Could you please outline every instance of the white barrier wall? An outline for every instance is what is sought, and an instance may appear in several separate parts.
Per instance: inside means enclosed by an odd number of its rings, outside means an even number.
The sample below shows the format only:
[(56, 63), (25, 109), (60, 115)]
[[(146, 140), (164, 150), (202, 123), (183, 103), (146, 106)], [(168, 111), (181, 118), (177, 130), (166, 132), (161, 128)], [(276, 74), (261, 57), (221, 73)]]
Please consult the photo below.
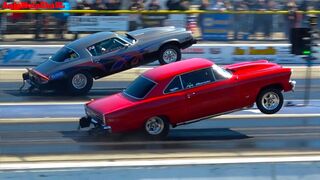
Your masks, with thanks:
[[(189, 48), (182, 51), (183, 55), (182, 56), (183, 59), (193, 58), (197, 57), (206, 58), (211, 60), (218, 64), (227, 64), (240, 62), (245, 61), (250, 61), (260, 59), (264, 59), (281, 64), (302, 64), (306, 62), (299, 57), (294, 55), (290, 54), (290, 48), (288, 44), (214, 44), (196, 44)], [(50, 56), (54, 54), (63, 45), (49, 45), (45, 46), (39, 45), (0, 45), (0, 65), (4, 66), (5, 65), (12, 66), (16, 65), (23, 66), (32, 66), (37, 65), (46, 60)], [(313, 60), (314, 64), (320, 64), (320, 59), (318, 60)], [(320, 53), (314, 55), (317, 57), (320, 57)], [(320, 52), (320, 48), (317, 49), (317, 51)]]

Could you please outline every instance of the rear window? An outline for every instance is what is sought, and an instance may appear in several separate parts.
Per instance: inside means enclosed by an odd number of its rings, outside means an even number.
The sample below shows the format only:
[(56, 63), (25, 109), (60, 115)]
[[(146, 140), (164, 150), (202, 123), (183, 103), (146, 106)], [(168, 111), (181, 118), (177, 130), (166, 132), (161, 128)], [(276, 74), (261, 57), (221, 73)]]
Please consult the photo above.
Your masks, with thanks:
[(156, 83), (142, 76), (140, 76), (135, 80), (134, 80), (124, 92), (127, 95), (131, 97), (138, 98), (136, 99), (141, 99), (145, 97), (152, 89), (156, 84)]
[(64, 47), (62, 48), (51, 57), (51, 60), (57, 62), (62, 62), (75, 59), (79, 57), (77, 53), (74, 51), (66, 47)]

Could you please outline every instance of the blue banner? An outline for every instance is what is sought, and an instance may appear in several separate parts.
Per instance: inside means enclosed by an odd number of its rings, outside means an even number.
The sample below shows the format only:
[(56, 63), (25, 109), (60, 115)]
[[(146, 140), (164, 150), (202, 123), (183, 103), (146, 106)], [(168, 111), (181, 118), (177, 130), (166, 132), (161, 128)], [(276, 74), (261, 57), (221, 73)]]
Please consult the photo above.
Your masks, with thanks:
[(200, 16), (200, 21), (202, 37), (203, 40), (228, 40), (228, 32), (230, 29), (231, 19), (231, 15), (227, 14), (203, 14), (201, 15)]

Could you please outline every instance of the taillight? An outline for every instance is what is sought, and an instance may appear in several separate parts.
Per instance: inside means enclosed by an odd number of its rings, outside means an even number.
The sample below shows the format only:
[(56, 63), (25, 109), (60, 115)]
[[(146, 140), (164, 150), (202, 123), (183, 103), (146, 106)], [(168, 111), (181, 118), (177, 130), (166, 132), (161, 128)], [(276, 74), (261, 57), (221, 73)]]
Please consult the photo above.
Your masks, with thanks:
[(48, 77), (45, 75), (35, 70), (31, 70), (35, 73), (41, 78), (46, 81), (49, 81), (49, 77)]

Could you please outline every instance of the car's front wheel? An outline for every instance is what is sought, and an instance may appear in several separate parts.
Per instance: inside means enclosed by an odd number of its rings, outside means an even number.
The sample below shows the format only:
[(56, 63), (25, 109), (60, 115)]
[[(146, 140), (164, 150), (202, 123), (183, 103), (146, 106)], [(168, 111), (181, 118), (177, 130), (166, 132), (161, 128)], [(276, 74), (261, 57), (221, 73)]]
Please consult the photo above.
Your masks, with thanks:
[(259, 94), (257, 99), (256, 102), (257, 106), (262, 113), (269, 114), (273, 114), (279, 111), (281, 108), (283, 104), (283, 96), (281, 90), (277, 89), (270, 88), (268, 89), (262, 90)]
[(93, 79), (91, 75), (87, 72), (75, 72), (77, 73), (73, 73), (68, 80), (68, 85), (67, 83), (68, 88), (68, 92), (71, 94), (76, 95), (82, 95), (87, 93), (89, 92), (93, 84)]
[(147, 120), (144, 125), (144, 131), (147, 136), (152, 139), (158, 139), (158, 140), (166, 138), (169, 132), (170, 128), (170, 126), (168, 120), (165, 118), (157, 116), (153, 117), (152, 117)]
[(162, 65), (167, 64), (181, 60), (181, 52), (180, 48), (174, 45), (165, 45), (160, 49), (159, 56), (159, 63)]

